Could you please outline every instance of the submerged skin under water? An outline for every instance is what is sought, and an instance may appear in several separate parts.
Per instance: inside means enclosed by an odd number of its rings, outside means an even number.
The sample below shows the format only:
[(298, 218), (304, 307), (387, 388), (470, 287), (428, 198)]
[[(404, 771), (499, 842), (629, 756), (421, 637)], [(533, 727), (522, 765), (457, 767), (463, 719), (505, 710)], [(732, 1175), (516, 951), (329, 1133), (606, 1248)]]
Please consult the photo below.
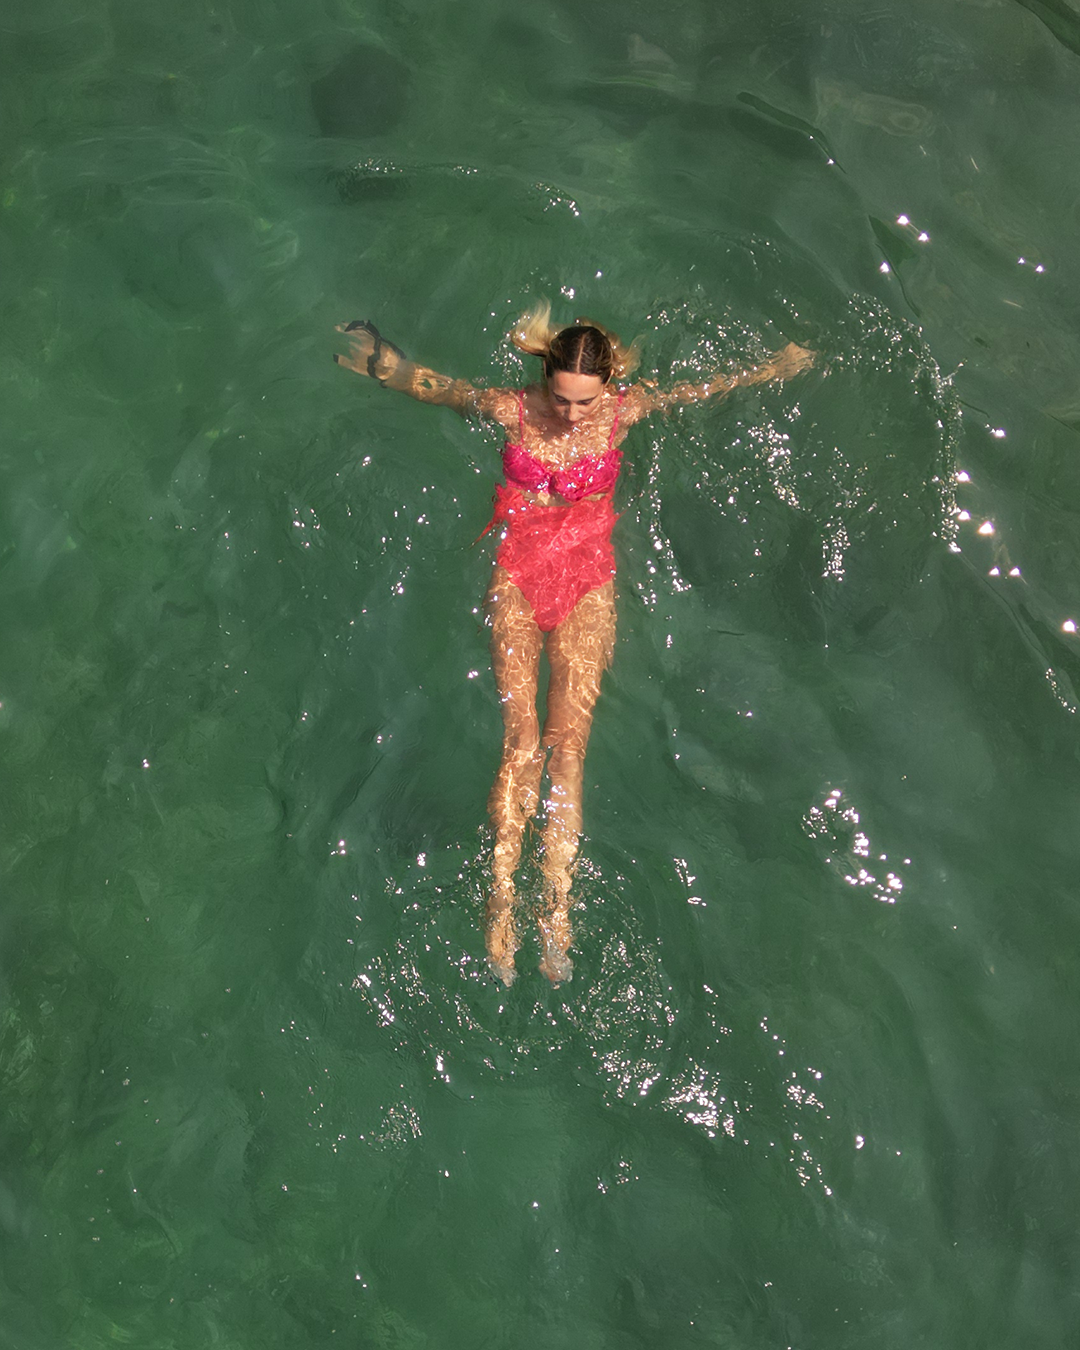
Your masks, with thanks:
[[(52, 1), (6, 17), (0, 90), (11, 153), (0, 192), (3, 463), (0, 916), (0, 1305), (12, 1346), (439, 1347), (962, 1347), (1055, 1350), (1076, 1340), (1077, 725), (1076, 288), (1064, 154), (1078, 140), (1075, 35), (1064, 10), (1000, 3), (735, 7), (458, 9), (231, 3), (177, 9)], [(481, 608), (491, 556), (472, 542), (488, 517), (498, 438), (332, 371), (322, 337), (344, 313), (386, 314), (424, 360), (509, 388), (533, 377), (502, 336), (535, 294), (644, 332), (644, 377), (667, 383), (761, 360), (787, 333), (823, 354), (803, 378), (632, 429), (620, 488), (618, 632), (586, 759), (587, 828), (576, 872), (575, 981), (493, 983), (480, 947), (490, 856), (476, 830), (499, 758), (500, 721)], [(516, 879), (524, 912), (544, 898), (532, 852)], [(340, 78), (370, 80), (367, 98), (338, 99)]]

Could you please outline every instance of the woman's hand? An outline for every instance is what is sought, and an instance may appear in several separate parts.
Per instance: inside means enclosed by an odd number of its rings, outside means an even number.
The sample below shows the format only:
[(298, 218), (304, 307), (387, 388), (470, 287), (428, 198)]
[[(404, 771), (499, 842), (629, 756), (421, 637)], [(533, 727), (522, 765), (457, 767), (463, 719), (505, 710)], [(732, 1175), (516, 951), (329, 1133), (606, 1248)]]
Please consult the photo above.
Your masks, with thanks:
[(404, 357), (397, 347), (379, 334), (377, 328), (368, 321), (355, 321), (347, 325), (335, 325), (337, 331), (345, 335), (348, 351), (344, 354), (335, 354), (334, 361), (359, 374), (369, 376), (384, 384), (402, 364)]
[(765, 378), (785, 380), (814, 365), (817, 353), (789, 342), (785, 347), (776, 352), (770, 361), (761, 369), (769, 374)]
[[(335, 362), (358, 374), (369, 376), (385, 387), (425, 403), (449, 407), (463, 416), (477, 413), (494, 417), (510, 429), (517, 404), (506, 391), (477, 389), (465, 380), (456, 380), (409, 360), (397, 346), (380, 334), (375, 324), (368, 320), (356, 320), (351, 323), (335, 325), (335, 330), (344, 335), (347, 352), (334, 355)], [(507, 409), (501, 408), (508, 400), (511, 406)]]

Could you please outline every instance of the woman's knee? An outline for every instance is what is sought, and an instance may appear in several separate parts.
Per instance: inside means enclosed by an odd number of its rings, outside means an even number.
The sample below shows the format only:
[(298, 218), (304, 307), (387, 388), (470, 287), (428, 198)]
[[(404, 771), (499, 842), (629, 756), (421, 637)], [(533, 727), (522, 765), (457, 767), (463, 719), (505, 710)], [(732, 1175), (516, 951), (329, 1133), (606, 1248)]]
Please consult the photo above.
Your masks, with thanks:
[(526, 715), (512, 716), (504, 718), (503, 756), (521, 760), (530, 760), (540, 752), (540, 734), (539, 721), (534, 707)]
[(544, 746), (550, 749), (549, 773), (553, 780), (570, 776), (580, 776), (583, 770), (590, 728), (590, 723), (583, 726), (579, 724), (544, 734)]

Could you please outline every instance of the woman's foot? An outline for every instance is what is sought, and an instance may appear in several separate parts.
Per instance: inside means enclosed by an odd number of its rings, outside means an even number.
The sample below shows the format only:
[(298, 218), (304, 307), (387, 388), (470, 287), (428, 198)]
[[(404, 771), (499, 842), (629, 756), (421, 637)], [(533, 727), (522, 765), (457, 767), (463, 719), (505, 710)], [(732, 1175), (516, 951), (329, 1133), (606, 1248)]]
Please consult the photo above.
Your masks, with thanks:
[(568, 954), (572, 936), (569, 918), (569, 877), (565, 877), (565, 889), (555, 889), (551, 905), (547, 913), (538, 919), (538, 925), (542, 946), (541, 972), (554, 986), (572, 978), (573, 963)]
[(486, 943), (489, 969), (506, 987), (510, 987), (516, 978), (514, 959), (518, 944), (512, 902), (489, 906), (486, 933)]
[(545, 944), (544, 951), (539, 968), (542, 973), (554, 987), (572, 979), (573, 973), (573, 962), (567, 953), (558, 949), (554, 944)]

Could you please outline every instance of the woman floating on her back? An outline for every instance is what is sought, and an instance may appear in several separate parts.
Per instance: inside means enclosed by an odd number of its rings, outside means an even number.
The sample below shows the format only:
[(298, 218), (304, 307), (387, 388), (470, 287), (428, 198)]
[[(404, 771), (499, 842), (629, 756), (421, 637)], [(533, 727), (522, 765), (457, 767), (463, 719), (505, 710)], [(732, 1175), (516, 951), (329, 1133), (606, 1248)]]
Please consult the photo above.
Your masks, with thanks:
[[(491, 526), (501, 532), (486, 604), (492, 628), (493, 666), (505, 721), (502, 760), (487, 804), (495, 836), (486, 938), (490, 968), (507, 986), (514, 980), (517, 944), (514, 877), (520, 859), (526, 822), (538, 812), (545, 761), (550, 782), (541, 849), (545, 893), (538, 922), (543, 946), (541, 970), (553, 984), (571, 977), (570, 886), (581, 828), (584, 758), (601, 677), (612, 658), (615, 625), (612, 499), (621, 461), (620, 445), (631, 425), (656, 411), (724, 395), (739, 386), (789, 378), (813, 363), (813, 353), (789, 343), (762, 366), (662, 391), (650, 383), (618, 384), (637, 364), (637, 352), (598, 325), (585, 320), (559, 331), (550, 325), (550, 306), (543, 304), (524, 317), (511, 334), (515, 346), (543, 362), (543, 380), (524, 389), (484, 388), (449, 378), (410, 361), (365, 320), (338, 329), (348, 336), (348, 354), (334, 358), (341, 364), (420, 401), (492, 419), (508, 433), (502, 453), (505, 484), (498, 484)], [(539, 660), (545, 646), (550, 667), (546, 717), (541, 731), (537, 707)]]

